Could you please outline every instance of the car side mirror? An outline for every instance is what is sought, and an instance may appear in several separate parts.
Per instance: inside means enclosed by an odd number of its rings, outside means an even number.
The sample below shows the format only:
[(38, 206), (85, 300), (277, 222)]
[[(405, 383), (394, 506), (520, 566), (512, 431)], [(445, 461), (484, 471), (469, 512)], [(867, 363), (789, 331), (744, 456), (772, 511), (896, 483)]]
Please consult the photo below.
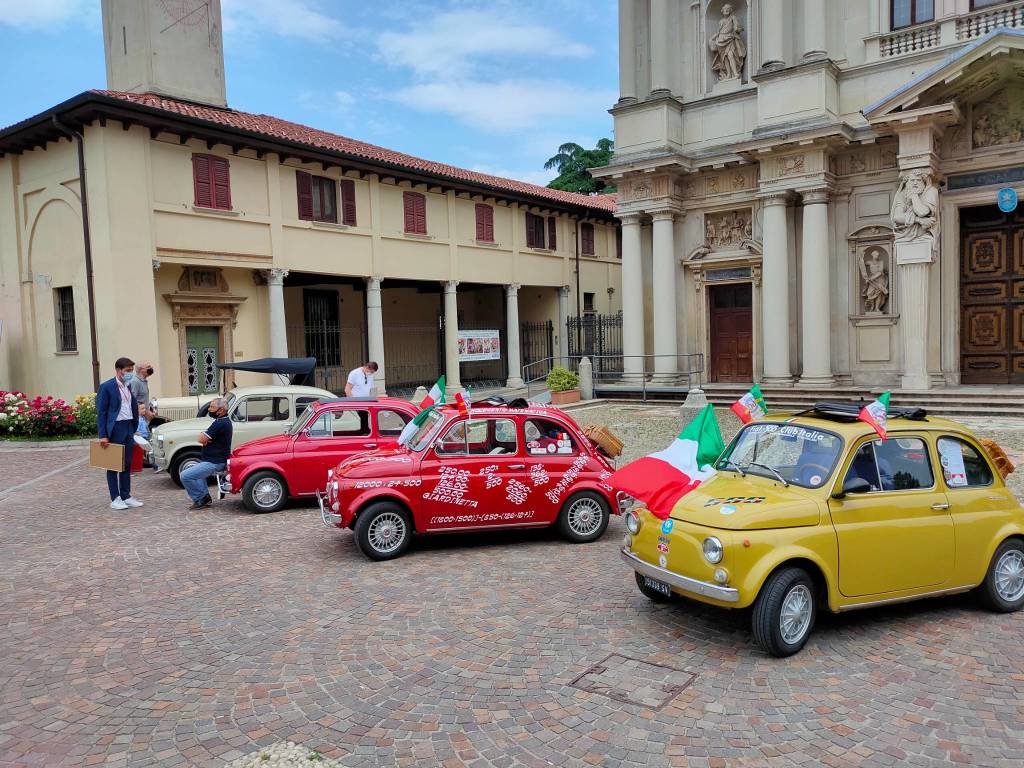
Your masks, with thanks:
[(284, 433), (288, 433), (292, 427), (293, 426), (293, 422), (285, 422), (283, 426), (282, 432)]
[(841, 499), (850, 494), (861, 494), (870, 492), (871, 488), (870, 484), (865, 479), (858, 477), (846, 479), (843, 485), (841, 491), (833, 494), (833, 498)]

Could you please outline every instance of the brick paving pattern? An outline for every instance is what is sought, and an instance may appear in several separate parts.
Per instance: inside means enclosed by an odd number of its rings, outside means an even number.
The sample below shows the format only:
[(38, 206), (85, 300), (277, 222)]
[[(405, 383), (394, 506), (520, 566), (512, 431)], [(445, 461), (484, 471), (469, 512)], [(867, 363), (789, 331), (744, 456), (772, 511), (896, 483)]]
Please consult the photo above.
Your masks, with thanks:
[[(0, 499), (0, 766), (218, 766), (280, 741), (293, 741), (349, 766), (947, 766), (1020, 766), (1024, 756), (1024, 615), (987, 614), (964, 596), (822, 618), (805, 651), (789, 660), (770, 659), (754, 648), (746, 616), (686, 604), (656, 605), (640, 595), (616, 553), (624, 525), (615, 517), (605, 538), (591, 546), (569, 546), (547, 531), (423, 539), (401, 560), (374, 564), (357, 553), (350, 533), (326, 531), (309, 505), (257, 517), (232, 499), (200, 513), (187, 513), (185, 495), (164, 476), (147, 474), (136, 485), (146, 507), (121, 513), (108, 509), (100, 473), (55, 450), (29, 454), (0, 453), (0, 478), (63, 471)], [(696, 676), (660, 708), (629, 703), (571, 684), (611, 654)], [(654, 698), (659, 678), (628, 681), (613, 669), (605, 682)], [(631, 423), (627, 416), (607, 411), (605, 420)], [(665, 418), (669, 438), (679, 428)]]

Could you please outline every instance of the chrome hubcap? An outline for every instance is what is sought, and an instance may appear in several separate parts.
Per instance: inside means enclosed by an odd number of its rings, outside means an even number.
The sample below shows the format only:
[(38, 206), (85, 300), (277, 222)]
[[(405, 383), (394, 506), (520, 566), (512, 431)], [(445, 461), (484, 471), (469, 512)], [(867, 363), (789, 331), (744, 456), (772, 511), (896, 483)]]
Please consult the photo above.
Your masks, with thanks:
[(1024, 555), (1018, 550), (1012, 550), (1003, 554), (997, 562), (994, 573), (996, 591), (1003, 600), (1011, 603), (1021, 598), (1024, 593)]
[(190, 469), (199, 462), (195, 459), (187, 459), (183, 461), (179, 467), (179, 475), (185, 472)]
[(406, 524), (404, 519), (398, 514), (391, 512), (387, 512), (379, 515), (372, 521), (369, 527), (368, 536), (369, 544), (379, 553), (389, 553), (397, 550), (404, 540), (406, 535)]
[(782, 638), (786, 643), (791, 645), (800, 641), (809, 628), (812, 612), (811, 593), (807, 586), (800, 584), (790, 590), (783, 601), (780, 614), (780, 629)]
[(578, 536), (588, 536), (597, 531), (603, 521), (603, 509), (594, 499), (584, 498), (578, 500), (572, 504), (568, 511), (568, 526)]
[(259, 481), (256, 485), (253, 491), (253, 496), (258, 506), (266, 508), (271, 507), (278, 503), (282, 497), (283, 493), (283, 489), (280, 482), (271, 478), (266, 478)]

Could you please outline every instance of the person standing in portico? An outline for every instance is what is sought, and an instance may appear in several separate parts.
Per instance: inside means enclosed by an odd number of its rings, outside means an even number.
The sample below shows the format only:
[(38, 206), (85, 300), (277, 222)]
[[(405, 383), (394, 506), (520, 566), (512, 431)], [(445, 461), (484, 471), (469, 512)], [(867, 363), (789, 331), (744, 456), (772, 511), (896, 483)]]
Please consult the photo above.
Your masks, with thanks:
[(352, 370), (348, 375), (345, 391), (345, 395), (349, 397), (368, 397), (373, 395), (374, 391), (374, 375), (378, 369), (378, 364), (374, 361), (369, 361), (358, 368)]
[(104, 448), (112, 444), (123, 446), (123, 463), (120, 471), (108, 470), (106, 474), (112, 509), (121, 510), (144, 506), (142, 502), (131, 496), (131, 460), (135, 445), (134, 438), (139, 418), (138, 404), (128, 385), (134, 377), (135, 362), (126, 357), (120, 357), (115, 363), (115, 377), (103, 382), (97, 391), (96, 402), (98, 433), (99, 441)]

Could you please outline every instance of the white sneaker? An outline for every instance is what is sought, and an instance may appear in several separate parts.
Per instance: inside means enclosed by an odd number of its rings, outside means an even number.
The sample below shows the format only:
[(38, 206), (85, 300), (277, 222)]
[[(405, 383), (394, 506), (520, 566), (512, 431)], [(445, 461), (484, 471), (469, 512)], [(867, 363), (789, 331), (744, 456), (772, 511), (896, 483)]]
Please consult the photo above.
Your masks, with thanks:
[(129, 508), (129, 505), (119, 497), (110, 503), (110, 508), (117, 510), (124, 510)]
[(129, 507), (136, 508), (145, 506), (143, 502), (133, 497), (129, 497), (122, 502)]

